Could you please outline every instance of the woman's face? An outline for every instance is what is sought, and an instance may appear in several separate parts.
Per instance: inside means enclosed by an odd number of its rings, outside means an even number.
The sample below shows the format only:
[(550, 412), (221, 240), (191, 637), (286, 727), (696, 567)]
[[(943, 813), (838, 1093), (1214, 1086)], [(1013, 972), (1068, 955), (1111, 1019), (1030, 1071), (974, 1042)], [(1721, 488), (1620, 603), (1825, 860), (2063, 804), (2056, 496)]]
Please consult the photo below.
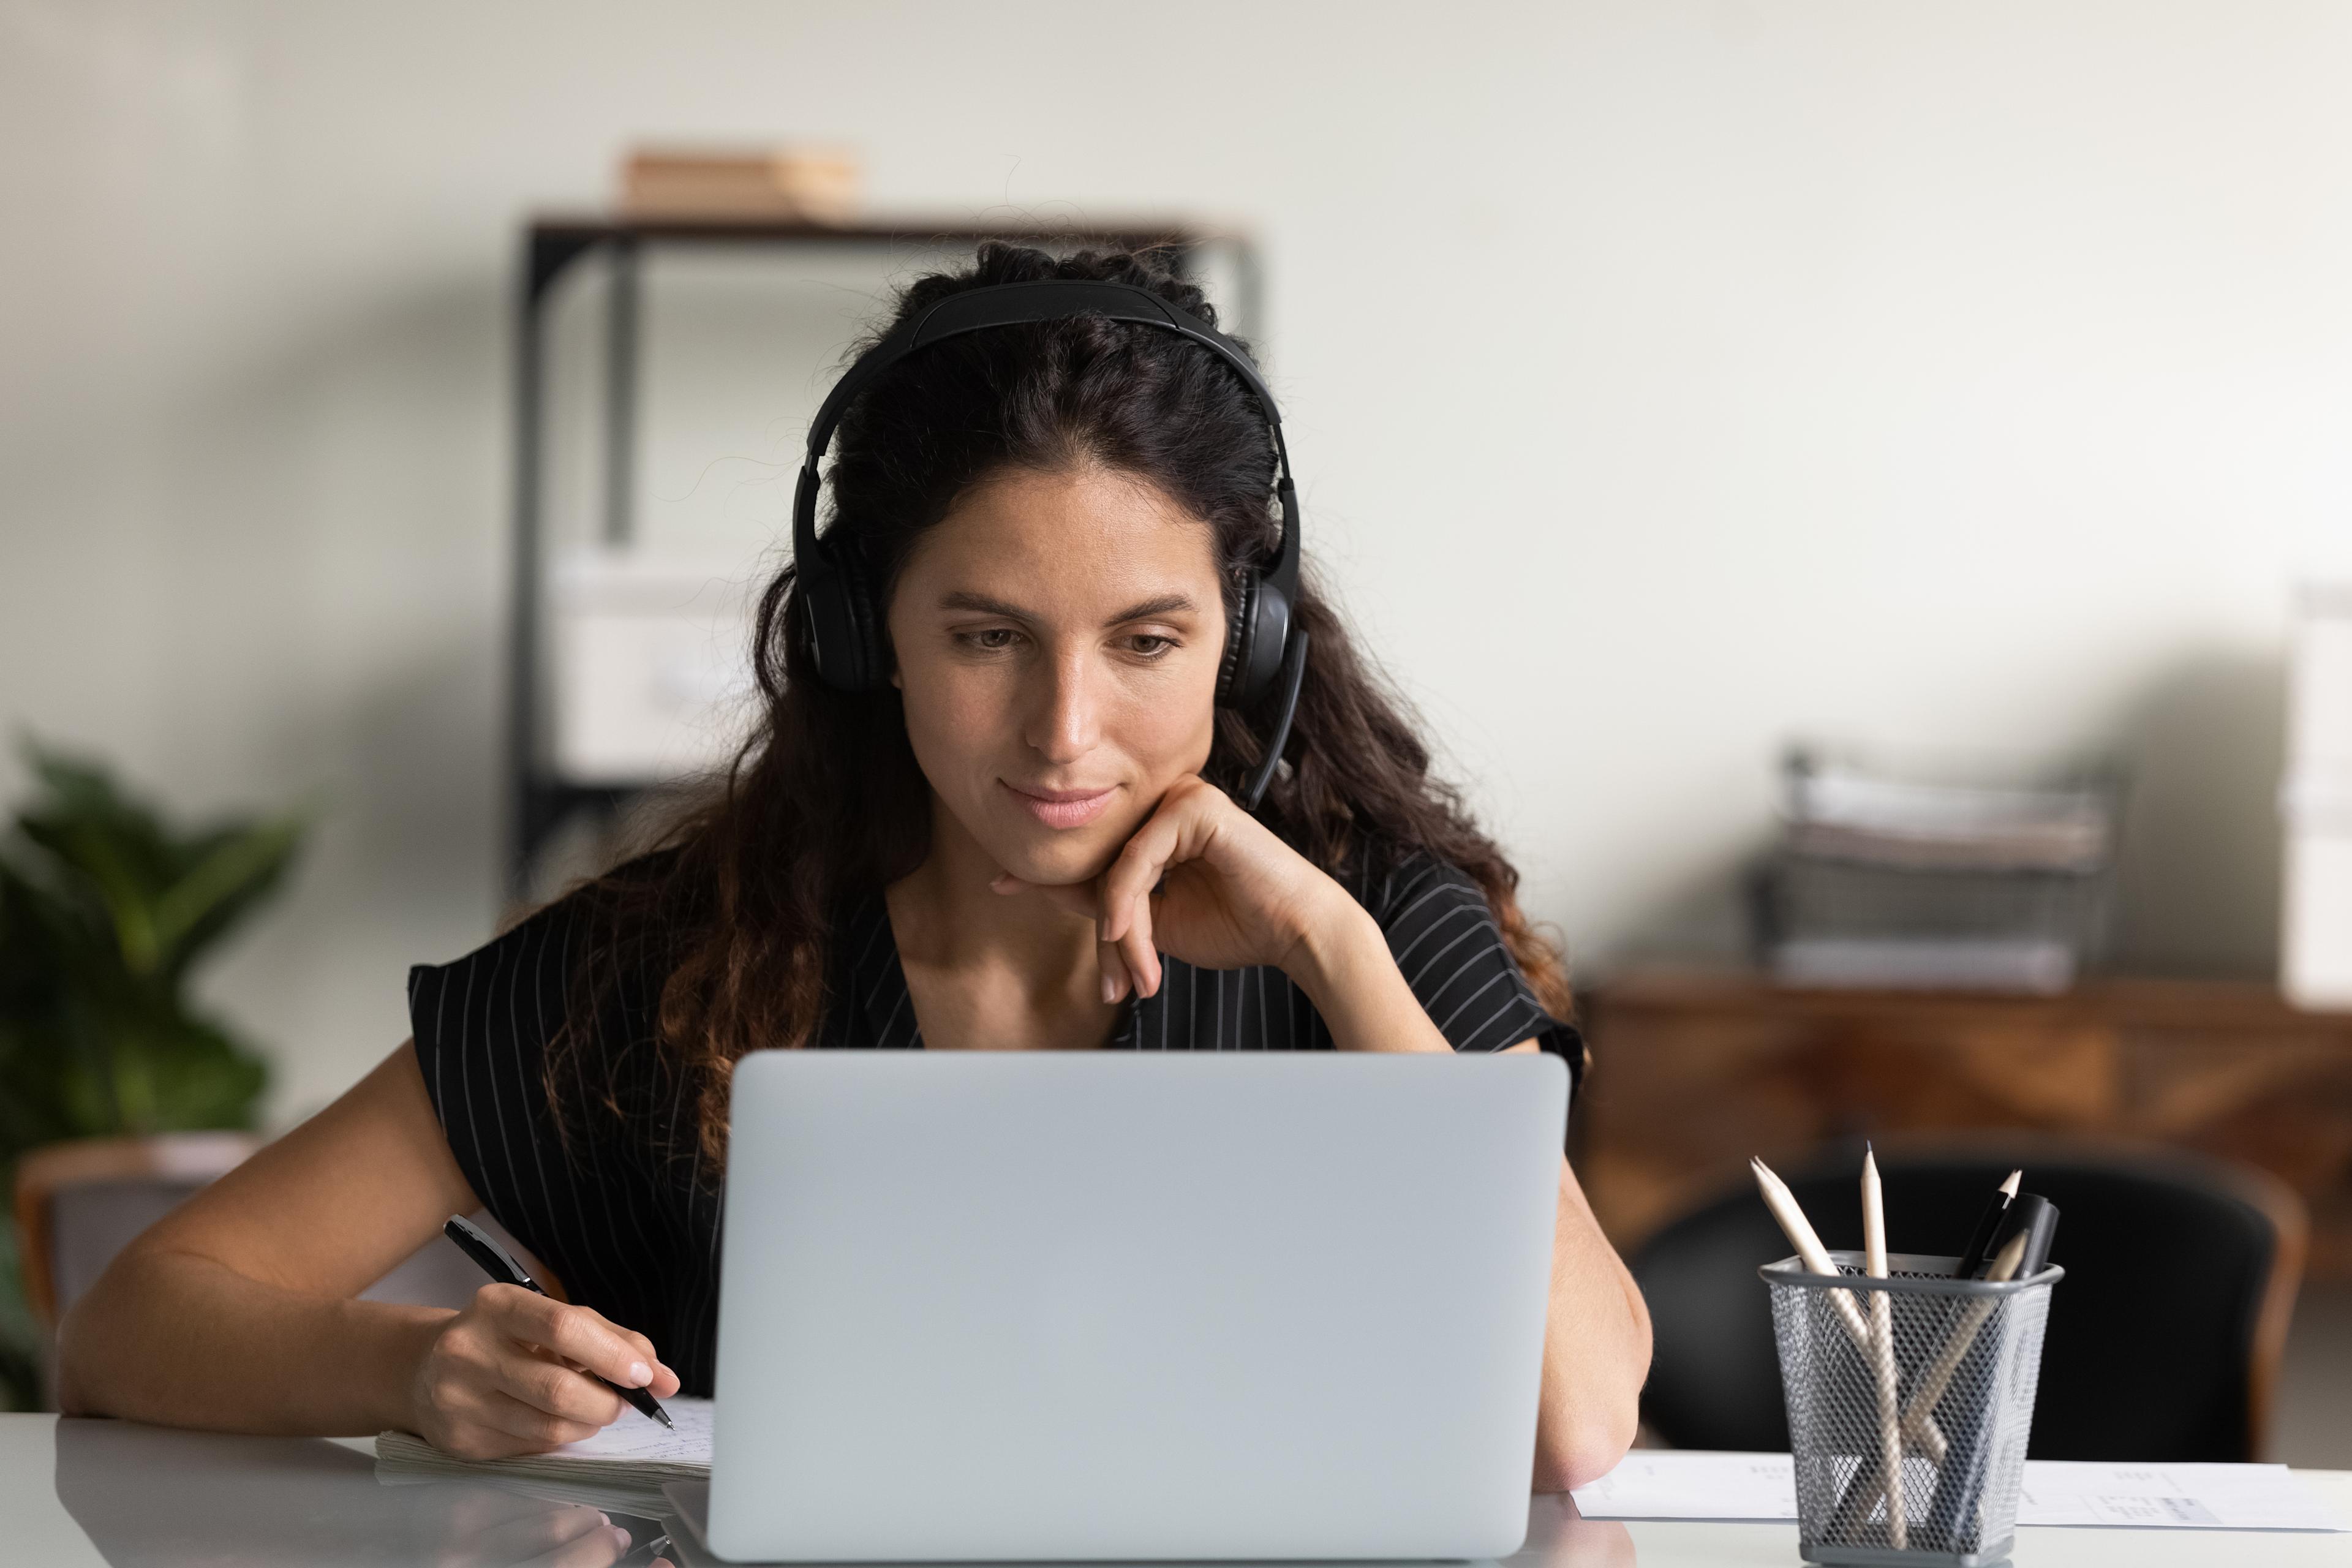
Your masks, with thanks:
[(987, 856), (1013, 876), (1041, 884), (1078, 883), (1101, 872), (1175, 781), (1206, 763), (1212, 742), (1214, 692), (1226, 625), (1210, 527), (1146, 480), (1089, 464), (1065, 471), (1010, 470), (977, 486), (916, 545), (896, 584), (887, 616), (912, 750), (938, 798)]

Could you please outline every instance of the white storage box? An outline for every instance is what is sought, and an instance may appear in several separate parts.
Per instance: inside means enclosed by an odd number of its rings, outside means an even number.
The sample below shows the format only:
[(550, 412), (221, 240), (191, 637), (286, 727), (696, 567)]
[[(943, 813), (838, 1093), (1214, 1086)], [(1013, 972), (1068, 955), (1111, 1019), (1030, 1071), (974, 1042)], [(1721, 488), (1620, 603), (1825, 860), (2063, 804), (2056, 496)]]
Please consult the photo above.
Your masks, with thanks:
[(2310, 763), (2352, 764), (2352, 585), (2330, 590), (2309, 589), (2305, 592), (2294, 627), (2289, 696), (2288, 748), (2291, 765)]
[(766, 578), (761, 563), (671, 557), (593, 547), (565, 554), (551, 574), (549, 625), (551, 726), (550, 759), (555, 776), (573, 784), (637, 786), (667, 782), (724, 765), (748, 731), (753, 714), (750, 645), (757, 595)]
[(2284, 888), (2284, 990), (2295, 1005), (2312, 1008), (2352, 1009), (2352, 831), (2321, 833), (2290, 828), (2287, 840)]
[(2352, 1008), (2352, 587), (2307, 589), (2302, 597), (2291, 658), (2286, 773), (2280, 795), (2285, 843), (2283, 885), (2282, 988), (2297, 1005), (2318, 1008)]

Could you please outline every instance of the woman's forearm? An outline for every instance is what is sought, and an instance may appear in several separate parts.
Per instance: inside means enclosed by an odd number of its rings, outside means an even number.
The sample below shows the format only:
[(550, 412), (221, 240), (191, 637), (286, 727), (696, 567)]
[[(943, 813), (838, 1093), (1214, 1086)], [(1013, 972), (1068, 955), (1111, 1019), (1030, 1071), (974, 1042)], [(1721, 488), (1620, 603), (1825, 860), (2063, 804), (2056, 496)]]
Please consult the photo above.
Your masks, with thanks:
[(318, 1436), (362, 1435), (411, 1425), (410, 1384), (425, 1348), (451, 1312), (446, 1310), (299, 1294), (252, 1279), (197, 1253), (136, 1247), (119, 1258), (60, 1324), (57, 1397), (65, 1413), (115, 1415), (164, 1425), (246, 1432)]
[(1336, 886), (1333, 912), (1309, 925), (1282, 966), (1313, 1004), (1340, 1050), (1451, 1053), (1451, 1046), (1429, 1017), (1400, 971), (1381, 930), (1370, 915)]
[(1565, 1491), (1585, 1484), (1613, 1468), (1632, 1445), (1638, 1424), (1638, 1398), (1653, 1353), (1651, 1327), (1645, 1304), (1623, 1264), (1598, 1226), (1572, 1171), (1562, 1158), (1533, 1484), (1538, 1491)]
[[(1652, 1355), (1647, 1310), (1622, 1261), (1601, 1232), (1571, 1170), (1562, 1158), (1554, 1242), (1552, 1280), (1545, 1344), (1534, 1482), (1537, 1490), (1570, 1490), (1611, 1469), (1632, 1444), (1638, 1423), (1638, 1397)], [(1342, 1049), (1445, 1052), (1452, 1049), (1404, 981), (1376, 923), (1360, 907), (1328, 917), (1303, 937), (1286, 968), (1312, 1002)]]

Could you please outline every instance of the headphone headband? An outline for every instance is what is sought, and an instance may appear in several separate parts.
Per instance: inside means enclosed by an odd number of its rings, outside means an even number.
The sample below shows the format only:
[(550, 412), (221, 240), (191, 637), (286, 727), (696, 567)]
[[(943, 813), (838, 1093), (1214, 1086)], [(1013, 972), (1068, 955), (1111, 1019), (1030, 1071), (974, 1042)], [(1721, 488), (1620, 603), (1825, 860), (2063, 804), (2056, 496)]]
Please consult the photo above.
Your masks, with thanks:
[(1083, 314), (1168, 328), (1202, 343), (1234, 368), (1255, 394), (1271, 425), (1279, 426), (1279, 414), (1271, 394), (1246, 353), (1234, 341), (1148, 289), (1124, 283), (1052, 279), (987, 286), (950, 295), (897, 329), (859, 359), (829, 394), (813, 422), (806, 448), (811, 461), (822, 458), (845, 409), (880, 374), (909, 354), (947, 339), (986, 328), (1055, 321)]
[(1297, 508), (1277, 405), (1248, 354), (1234, 340), (1146, 289), (1126, 283), (1051, 279), (986, 286), (950, 295), (899, 327), (859, 358), (828, 395), (813, 422), (795, 494), (793, 551), (802, 576), (828, 574), (834, 567), (818, 543), (815, 526), (820, 463), (847, 407), (886, 372), (914, 353), (948, 339), (987, 328), (1055, 321), (1084, 314), (1170, 329), (1203, 345), (1235, 371), (1258, 398), (1276, 447), (1282, 539), (1269, 581), (1294, 598), (1298, 568)]

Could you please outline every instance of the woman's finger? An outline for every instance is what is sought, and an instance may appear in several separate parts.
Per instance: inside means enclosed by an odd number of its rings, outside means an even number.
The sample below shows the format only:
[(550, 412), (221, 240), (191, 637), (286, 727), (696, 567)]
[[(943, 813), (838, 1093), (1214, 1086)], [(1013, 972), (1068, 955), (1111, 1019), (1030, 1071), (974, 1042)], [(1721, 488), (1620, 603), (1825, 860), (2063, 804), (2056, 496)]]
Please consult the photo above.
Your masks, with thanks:
[(584, 1367), (618, 1386), (639, 1387), (652, 1384), (658, 1363), (646, 1356), (625, 1332), (591, 1309), (561, 1302), (514, 1286), (490, 1286), (476, 1298), (489, 1310), (500, 1330), (510, 1337), (544, 1349)]
[(601, 1427), (618, 1418), (625, 1406), (619, 1395), (587, 1373), (558, 1361), (530, 1355), (515, 1355), (503, 1360), (493, 1373), (499, 1389), (529, 1405), (563, 1418)]
[[(682, 1385), (676, 1373), (656, 1359), (652, 1342), (643, 1335), (622, 1328), (619, 1331), (629, 1342), (636, 1346), (641, 1355), (651, 1363), (654, 1373), (653, 1381), (645, 1386), (656, 1399), (667, 1399), (677, 1394)], [(563, 1363), (576, 1371), (588, 1372), (588, 1368), (565, 1359)]]
[(1103, 999), (1108, 1005), (1123, 1001), (1134, 984), (1116, 944), (1097, 942), (1097, 961), (1102, 975)]
[(656, 1398), (668, 1398), (677, 1394), (683, 1384), (675, 1372), (659, 1360), (653, 1342), (641, 1333), (614, 1325), (615, 1330), (626, 1341), (636, 1348), (641, 1357), (653, 1366), (653, 1380), (645, 1386)]
[(601, 1427), (594, 1424), (571, 1420), (541, 1408), (499, 1389), (484, 1390), (474, 1420), (536, 1451), (544, 1451), (593, 1436)]
[(1123, 942), (1151, 889), (1157, 886), (1170, 862), (1181, 858), (1183, 818), (1190, 808), (1179, 801), (1164, 802), (1159, 811), (1130, 838), (1104, 877), (1105, 940)]
[(1140, 897), (1122, 935), (1116, 944), (1137, 983), (1139, 995), (1156, 995), (1163, 974), (1154, 939), (1153, 913), (1148, 891)]
[[(644, 1334), (614, 1324), (616, 1331), (638, 1351), (640, 1356), (653, 1367), (655, 1373), (654, 1383), (648, 1385), (657, 1395), (666, 1397), (675, 1392), (677, 1380), (673, 1372), (659, 1361), (654, 1342)], [(661, 1386), (666, 1381), (674, 1385), (667, 1390)]]

